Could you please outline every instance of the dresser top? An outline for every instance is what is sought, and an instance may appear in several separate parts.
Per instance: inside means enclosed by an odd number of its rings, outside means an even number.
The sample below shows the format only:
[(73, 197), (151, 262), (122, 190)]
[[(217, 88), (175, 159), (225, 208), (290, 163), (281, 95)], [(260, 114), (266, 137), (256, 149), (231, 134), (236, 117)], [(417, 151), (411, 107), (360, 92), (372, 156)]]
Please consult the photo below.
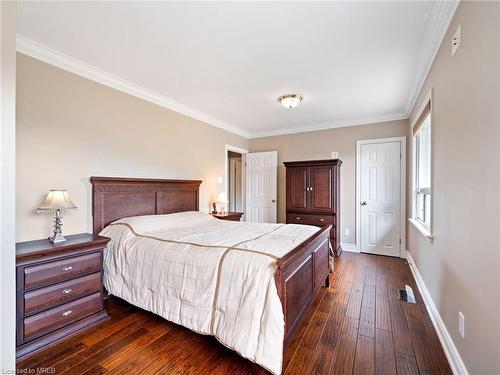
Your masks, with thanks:
[(83, 248), (91, 246), (98, 246), (100, 245), (105, 246), (109, 239), (109, 238), (87, 233), (80, 234), (65, 236), (66, 241), (58, 243), (53, 243), (46, 239), (37, 240), (22, 242), (16, 244), (16, 260), (24, 260), (28, 258), (38, 258), (47, 254), (62, 253), (78, 250), (79, 248)]
[(225, 212), (221, 213), (211, 213), (212, 216), (219, 218), (231, 218), (236, 217), (238, 218), (242, 216), (244, 214), (241, 212)]

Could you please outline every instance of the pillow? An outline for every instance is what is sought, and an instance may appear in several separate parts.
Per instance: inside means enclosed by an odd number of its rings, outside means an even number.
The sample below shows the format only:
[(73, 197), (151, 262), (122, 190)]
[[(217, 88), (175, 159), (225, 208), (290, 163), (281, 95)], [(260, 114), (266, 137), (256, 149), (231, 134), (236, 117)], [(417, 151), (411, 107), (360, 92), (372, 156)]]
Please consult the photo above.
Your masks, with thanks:
[(149, 215), (129, 217), (120, 219), (112, 223), (124, 223), (128, 224), (137, 232), (143, 232), (156, 231), (169, 228), (178, 227), (198, 225), (205, 222), (209, 222), (216, 219), (209, 214), (196, 211), (188, 211), (184, 212), (160, 215)]

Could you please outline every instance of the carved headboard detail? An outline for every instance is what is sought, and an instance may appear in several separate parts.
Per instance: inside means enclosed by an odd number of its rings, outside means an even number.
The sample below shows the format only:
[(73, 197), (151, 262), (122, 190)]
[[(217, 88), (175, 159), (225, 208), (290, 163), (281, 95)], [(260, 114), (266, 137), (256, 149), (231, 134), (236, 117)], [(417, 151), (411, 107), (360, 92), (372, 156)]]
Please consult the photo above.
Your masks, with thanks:
[(93, 231), (96, 235), (110, 223), (124, 217), (144, 215), (155, 215), (187, 211), (199, 211), (199, 187), (202, 181), (198, 180), (180, 180), (158, 179), (99, 177), (91, 177), (91, 182), (93, 186), (92, 193), (93, 223)]

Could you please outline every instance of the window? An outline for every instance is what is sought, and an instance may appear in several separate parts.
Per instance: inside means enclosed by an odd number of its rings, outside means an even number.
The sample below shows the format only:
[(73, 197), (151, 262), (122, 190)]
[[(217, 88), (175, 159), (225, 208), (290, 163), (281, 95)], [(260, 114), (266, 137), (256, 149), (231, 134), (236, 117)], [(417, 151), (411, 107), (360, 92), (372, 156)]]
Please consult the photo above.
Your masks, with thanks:
[(432, 141), (431, 143), (432, 131), (431, 101), (429, 96), (412, 128), (413, 132), (413, 168), (412, 215), (411, 220), (416, 226), (427, 238), (431, 239), (432, 200), (431, 155)]
[(415, 171), (415, 218), (428, 229), (430, 229), (431, 179), (431, 116), (428, 114), (419, 130), (415, 136), (415, 162), (416, 166)]

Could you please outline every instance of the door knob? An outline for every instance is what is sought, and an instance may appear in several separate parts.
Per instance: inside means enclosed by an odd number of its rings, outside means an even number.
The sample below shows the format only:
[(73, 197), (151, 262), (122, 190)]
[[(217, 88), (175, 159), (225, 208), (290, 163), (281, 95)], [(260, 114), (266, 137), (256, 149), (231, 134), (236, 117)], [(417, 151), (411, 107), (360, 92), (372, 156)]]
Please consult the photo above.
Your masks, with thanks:
[(364, 201), (360, 203), (361, 206), (365, 206), (368, 204), (366, 203), (368, 202)]
[(272, 203), (275, 203), (277, 201), (274, 199), (272, 199)]

